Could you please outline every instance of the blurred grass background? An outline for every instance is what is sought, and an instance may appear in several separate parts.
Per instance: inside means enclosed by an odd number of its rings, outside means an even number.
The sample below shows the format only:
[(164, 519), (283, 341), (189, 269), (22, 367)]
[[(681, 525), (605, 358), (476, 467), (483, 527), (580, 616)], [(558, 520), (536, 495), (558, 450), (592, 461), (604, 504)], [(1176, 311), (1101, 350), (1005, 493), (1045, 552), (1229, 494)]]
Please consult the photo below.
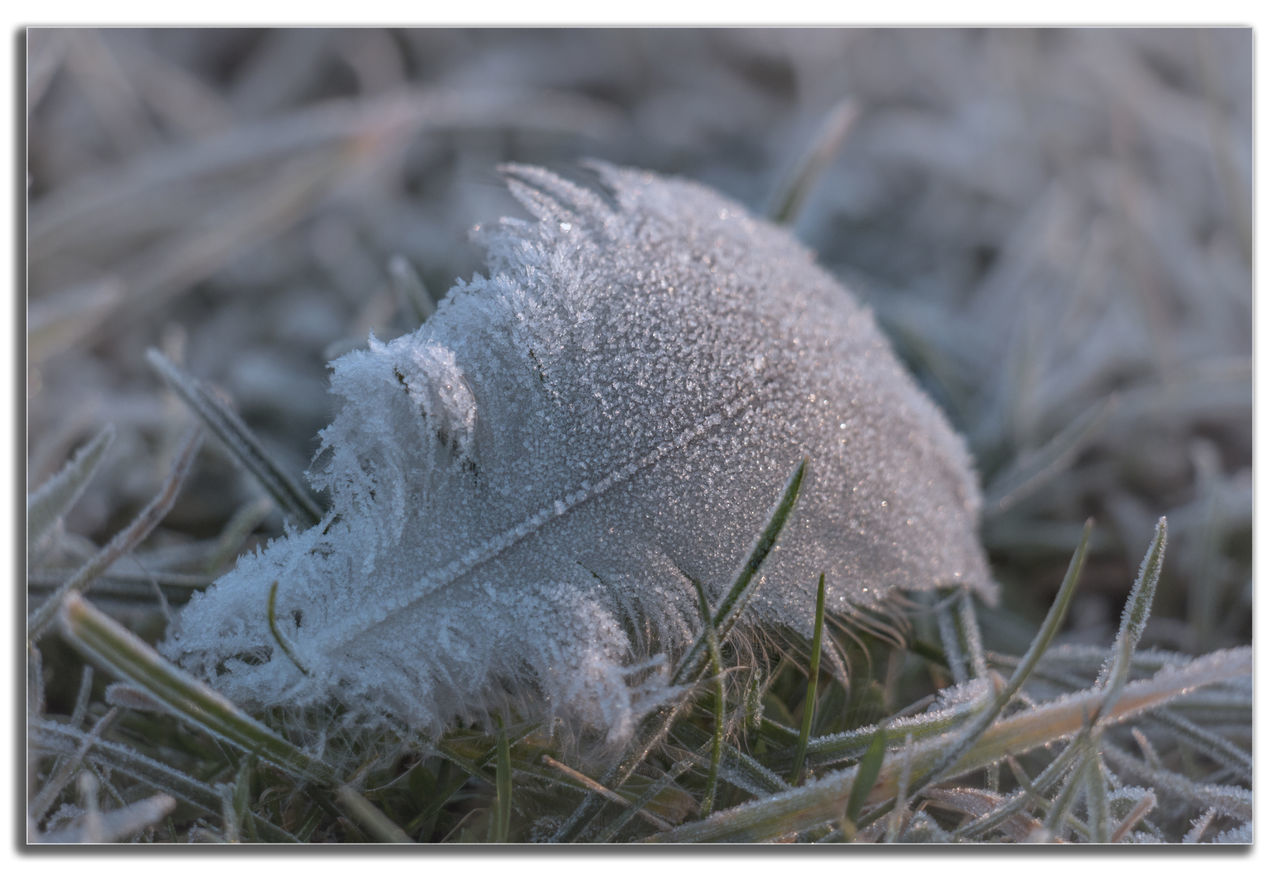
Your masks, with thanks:
[[(467, 229), (516, 210), (492, 168), (503, 160), (539, 163), (574, 176), (579, 159), (593, 157), (698, 179), (762, 210), (835, 105), (851, 99), (857, 112), (845, 141), (796, 218), (795, 232), (868, 303), (906, 360), (969, 441), (989, 496), (983, 531), (1012, 619), (993, 629), (992, 647), (1022, 644), (1053, 594), (1087, 516), (1098, 519), (1094, 553), (1066, 637), (1106, 645), (1157, 516), (1169, 515), (1170, 549), (1149, 642), (1192, 654), (1252, 640), (1252, 37), (1250, 30), (874, 30), (38, 29), (28, 32), (29, 490), (109, 421), (118, 433), (107, 462), (68, 520), (62, 553), (31, 579), (48, 587), (133, 517), (159, 488), (190, 415), (145, 365), (144, 349), (155, 345), (224, 392), (287, 469), (305, 469), (330, 412), (325, 361), (376, 333), (387, 338), (409, 329), (386, 270), (391, 256), (406, 256), (437, 298), (482, 264)], [(115, 581), (203, 583), (225, 569), (235, 550), (282, 529), (254, 483), (211, 443), (165, 522), (141, 549), (113, 568)], [(155, 595), (114, 608), (158, 618)]]

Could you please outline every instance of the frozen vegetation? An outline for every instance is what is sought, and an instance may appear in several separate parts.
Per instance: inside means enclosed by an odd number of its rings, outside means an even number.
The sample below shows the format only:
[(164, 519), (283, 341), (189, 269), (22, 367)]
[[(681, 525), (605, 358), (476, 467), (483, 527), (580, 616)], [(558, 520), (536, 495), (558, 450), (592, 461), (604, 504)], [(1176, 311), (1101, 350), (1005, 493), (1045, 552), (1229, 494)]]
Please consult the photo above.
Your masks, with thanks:
[(484, 30), (118, 30), (33, 31), (28, 38), (28, 839), (34, 841), (989, 841), (1250, 842), (1252, 835), (1252, 34), (1247, 30)]

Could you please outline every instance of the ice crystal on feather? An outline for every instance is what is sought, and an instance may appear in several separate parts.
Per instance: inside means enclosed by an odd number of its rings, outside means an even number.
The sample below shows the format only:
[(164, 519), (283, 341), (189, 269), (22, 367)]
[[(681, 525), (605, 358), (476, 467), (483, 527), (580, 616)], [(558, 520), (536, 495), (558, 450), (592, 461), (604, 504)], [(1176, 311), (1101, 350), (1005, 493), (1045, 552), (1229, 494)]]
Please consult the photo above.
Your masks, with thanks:
[[(699, 630), (695, 577), (716, 597), (731, 582), (795, 463), (809, 457), (806, 487), (750, 603), (746, 625), (809, 629), (819, 574), (827, 574), (829, 609), (872, 606), (890, 590), (964, 585), (988, 597), (994, 592), (975, 532), (979, 499), (966, 449), (894, 357), (868, 312), (787, 233), (753, 218), (739, 205), (698, 184), (597, 164), (605, 196), (533, 167), (506, 167), (508, 185), (535, 220), (506, 219), (477, 233), (487, 248), (489, 275), (459, 284), (417, 332), (343, 356), (331, 365), (339, 413), (322, 435), (312, 482), (330, 491), (333, 509), (320, 525), (273, 541), (187, 605), (165, 645), (167, 655), (250, 708), (330, 704), (434, 734), (500, 706), (624, 738), (670, 680), (666, 670)], [(271, 585), (277, 585), (275, 627), (291, 650), (281, 651), (266, 617)]]

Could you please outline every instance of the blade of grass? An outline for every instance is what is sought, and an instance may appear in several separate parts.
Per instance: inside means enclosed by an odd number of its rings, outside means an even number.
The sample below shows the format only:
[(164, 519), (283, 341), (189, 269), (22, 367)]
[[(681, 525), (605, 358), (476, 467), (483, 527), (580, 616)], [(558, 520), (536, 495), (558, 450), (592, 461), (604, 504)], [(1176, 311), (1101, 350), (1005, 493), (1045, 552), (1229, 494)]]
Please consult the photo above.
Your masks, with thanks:
[(1063, 778), (1077, 761), (1084, 747), (1083, 733), (1077, 733), (1076, 737), (1031, 781), (1019, 762), (1012, 755), (1006, 756), (1005, 761), (1022, 791), (986, 815), (965, 823), (955, 831), (954, 838), (959, 841), (997, 828), (1032, 804), (1047, 813), (1052, 804), (1044, 795)]
[(845, 808), (844, 815), (841, 825), (848, 840), (855, 841), (858, 832), (857, 820), (876, 782), (883, 764), (887, 745), (886, 731), (880, 727), (874, 734), (866, 752), (859, 764)]
[(201, 440), (198, 431), (192, 430), (182, 444), (173, 466), (160, 491), (135, 519), (129, 525), (114, 536), (111, 541), (54, 592), (31, 616), (28, 622), (28, 641), (40, 639), (53, 621), (66, 598), (86, 590), (90, 584), (119, 558), (133, 549), (155, 528), (171, 508), (195, 458)]
[(253, 825), (250, 813), (250, 794), (251, 778), (256, 759), (251, 755), (247, 755), (241, 760), (231, 792), (231, 802), (237, 829), (243, 822), (247, 835), (256, 841), (258, 837)]
[(279, 630), (276, 621), (275, 607), (279, 583), (278, 579), (272, 583), (268, 593), (267, 610), (267, 619), (270, 631), (274, 639), (289, 659), (299, 670), (304, 675), (309, 676), (309, 672), (296, 654), (291, 645)]
[(988, 677), (987, 657), (979, 627), (973, 596), (969, 590), (962, 590), (960, 594), (959, 611), (959, 635), (966, 657), (975, 677), (984, 679)]
[(78, 727), (81, 725), (88, 710), (88, 706), (93, 683), (94, 673), (92, 666), (86, 664), (82, 670), (82, 677), (75, 704), (70, 721), (71, 725)]
[(735, 581), (722, 597), (712, 619), (682, 658), (674, 671), (673, 684), (689, 681), (706, 666), (708, 629), (714, 630), (721, 639), (725, 638), (750, 597), (750, 589), (763, 563), (776, 543), (799, 497), (806, 474), (808, 461), (806, 457), (800, 461), (791, 474), (750, 554), (745, 561)]
[(235, 459), (264, 487), (285, 513), (303, 527), (314, 526), (322, 520), (323, 514), (310, 497), (269, 455), (244, 422), (204, 384), (178, 368), (157, 349), (151, 348), (146, 353), (147, 360), (227, 448)]
[(982, 733), (992, 724), (1029, 678), (1063, 622), (1079, 582), (1087, 555), (1089, 539), (1093, 524), (1091, 519), (1086, 521), (1080, 542), (1072, 558), (1063, 581), (1047, 614), (1030, 646), (1012, 675), (990, 703), (984, 706), (966, 726), (962, 734), (950, 749), (921, 777), (916, 779), (911, 790), (913, 794), (925, 784), (942, 774), (974, 744)]
[[(765, 765), (727, 742), (722, 742), (722, 756), (720, 766), (720, 779), (731, 784), (756, 797), (762, 797), (786, 790), (790, 785)], [(700, 731), (685, 722), (673, 726), (671, 734), (686, 746), (699, 746), (697, 753), (689, 752), (691, 761), (699, 762), (710, 753), (711, 740), (704, 740)], [(674, 748), (667, 752), (677, 752)]]
[[(807, 469), (807, 458), (802, 458), (794, 469), (776, 503), (767, 522), (734, 582), (722, 597), (713, 616), (673, 670), (672, 685), (685, 684), (697, 679), (707, 665), (709, 632), (715, 632), (719, 639), (725, 638), (750, 599), (758, 582), (759, 570), (776, 543), (799, 497)], [(661, 721), (615, 769), (607, 780), (615, 789), (624, 782), (667, 733), (679, 711), (678, 706), (668, 711)], [(558, 842), (574, 836), (581, 828), (587, 814), (599, 807), (595, 797), (588, 795), (561, 826), (552, 840)]]
[[(94, 725), (88, 732), (84, 732), (77, 748), (74, 753), (63, 755), (55, 769), (35, 797), (30, 800), (27, 811), (31, 818), (37, 820), (43, 817), (59, 794), (69, 785), (72, 779), (79, 771), (88, 753), (100, 739), (102, 734), (115, 720), (119, 713), (119, 708), (111, 708)], [(73, 724), (69, 728), (79, 730), (78, 724)]]
[(986, 489), (984, 500), (984, 517), (991, 518), (1004, 513), (1068, 468), (1090, 443), (1090, 439), (1117, 405), (1117, 397), (1111, 396), (1081, 414), (1045, 444), (1018, 461), (1014, 466), (999, 474)]
[[(1096, 685), (1103, 692), (1103, 701), (1093, 715), (1093, 721), (1106, 716), (1127, 679), (1130, 662), (1150, 611), (1164, 550), (1167, 525), (1162, 517), (1127, 603), (1113, 650)], [(1062, 836), (1070, 808), (1081, 785), (1086, 786), (1089, 803), (1089, 840), (1102, 843), (1110, 839), (1104, 799), (1097, 792), (1104, 788), (1096, 744), (1090, 724), (1086, 724), (1067, 753), (1063, 752), (1037, 780), (1035, 792), (1042, 792), (1061, 774), (1059, 762), (1066, 760), (1074, 763), (1067, 781), (1051, 806), (1046, 821), (1046, 827)], [(957, 836), (967, 836), (996, 825), (1026, 804), (1015, 800), (988, 818), (972, 821), (957, 831)]]
[(985, 652), (983, 648), (971, 594), (967, 591), (959, 591), (949, 597), (938, 616), (937, 624), (945, 658), (955, 684), (963, 683), (974, 677), (985, 677), (987, 673)]
[(39, 837), (39, 843), (107, 843), (119, 841), (147, 827), (158, 823), (176, 809), (176, 802), (172, 796), (159, 794), (110, 811), (85, 817)]
[[(852, 766), (832, 773), (781, 794), (720, 811), (706, 819), (685, 824), (646, 840), (686, 843), (718, 841), (766, 841), (841, 819), (859, 766)], [(1104, 701), (1105, 693), (1095, 690), (1071, 694), (1042, 706), (1015, 714), (991, 726), (950, 769), (954, 777), (1000, 761), (1078, 735), (1083, 716), (1090, 717)], [(1109, 714), (1099, 720), (1099, 727), (1110, 726), (1171, 702), (1203, 686), (1246, 676), (1252, 672), (1252, 649), (1238, 648), (1202, 656), (1185, 665), (1169, 667), (1149, 679), (1127, 683)], [(866, 800), (870, 806), (894, 799), (904, 763), (900, 752), (887, 755), (876, 783)], [(912, 769), (926, 773), (953, 745), (948, 735), (914, 744)]]
[(336, 791), (338, 802), (347, 810), (361, 827), (382, 842), (407, 844), (414, 843), (404, 831), (397, 826), (359, 792), (347, 784), (341, 784)]
[(500, 725), (496, 741), (495, 787), (496, 793), (493, 818), (495, 822), (491, 840), (498, 843), (505, 843), (509, 841), (510, 824), (512, 805), (512, 768), (509, 742), (505, 727)]
[(1156, 805), (1155, 793), (1147, 792), (1129, 811), (1118, 823), (1111, 837), (1111, 843), (1121, 843), (1126, 836), (1131, 832)]
[[(949, 748), (936, 759), (931, 766), (913, 778), (909, 792), (913, 798), (944, 773), (974, 745), (1018, 692), (1034, 670), (1065, 618), (1084, 566), (1092, 524), (1091, 518), (1085, 524), (1081, 539), (1053, 603), (1030, 646), (1010, 678), (989, 703), (983, 705), (965, 724), (962, 731)], [(873, 822), (877, 815), (887, 812), (888, 805), (859, 822), (861, 828)]]
[[(1018, 662), (1013, 675), (990, 704), (984, 705), (979, 716), (990, 721), (994, 719), (1031, 674), (1065, 616), (1084, 564), (1092, 525), (1091, 520), (1085, 526), (1081, 541), (1076, 550), (1054, 602), (1030, 648)], [(856, 759), (864, 752), (874, 737), (875, 728), (865, 727), (849, 732), (826, 736), (813, 743), (808, 754), (813, 762), (828, 763)], [(930, 716), (926, 721), (905, 720), (900, 724), (889, 724), (885, 727), (890, 741), (896, 743), (904, 739), (907, 732), (913, 733), (917, 740), (951, 731), (962, 718), (973, 716), (966, 710)], [(971, 720), (971, 728), (981, 720)]]
[(225, 783), (220, 783), (217, 788), (221, 802), (221, 812), (224, 823), (223, 837), (227, 843), (238, 843), (240, 839), (239, 817), (235, 802), (235, 790), (233, 784)]
[(1159, 723), (1195, 745), (1197, 751), (1217, 761), (1223, 768), (1235, 771), (1238, 775), (1247, 780), (1253, 777), (1253, 761), (1250, 754), (1223, 737), (1169, 710), (1152, 713), (1152, 720)]
[(1127, 678), (1131, 662), (1150, 615), (1162, 567), (1167, 536), (1167, 518), (1161, 517), (1156, 526), (1155, 532), (1123, 611), (1119, 630), (1110, 656), (1103, 669), (1098, 682), (1105, 685), (1111, 695), (1117, 694)]
[(644, 813), (646, 806), (694, 765), (694, 758), (689, 758), (677, 763), (662, 777), (657, 779), (639, 796), (605, 829), (594, 839), (599, 843), (610, 843), (622, 829), (635, 817)]
[(1150, 783), (1160, 793), (1202, 808), (1219, 810), (1241, 821), (1249, 821), (1253, 815), (1253, 790), (1222, 784), (1211, 784), (1199, 783), (1184, 775), (1166, 768), (1152, 769), (1140, 760), (1108, 742), (1104, 741), (1102, 745), (1102, 753), (1109, 767), (1120, 775)]
[(471, 776), (467, 770), (455, 765), (451, 760), (445, 759), (444, 764), (452, 766), (458, 770), (451, 779), (446, 780), (443, 770), (436, 782), (444, 784), (436, 790), (430, 804), (407, 826), (410, 831), (420, 830), (419, 837), (424, 840), (429, 840), (435, 829), (438, 817), (443, 808), (465, 785)]
[[(544, 764), (569, 777), (593, 793), (610, 802), (626, 808), (631, 808), (632, 802), (595, 780), (548, 755), (543, 755), (542, 760)], [(672, 828), (670, 824), (647, 811), (637, 810), (636, 812), (651, 824), (663, 831), (668, 831)]]
[(856, 761), (864, 754), (873, 740), (877, 730), (884, 729), (890, 744), (897, 744), (903, 741), (909, 732), (919, 739), (934, 737), (952, 732), (971, 715), (972, 708), (964, 708), (959, 710), (934, 713), (924, 717), (910, 717), (879, 726), (867, 726), (846, 732), (823, 736), (811, 740), (808, 754), (811, 764), (831, 764)]
[[(88, 747), (85, 757), (138, 781), (165, 791), (194, 807), (216, 816), (221, 814), (219, 794), (215, 788), (204, 782), (144, 755), (127, 746), (96, 738)], [(66, 756), (75, 753), (84, 740), (85, 733), (64, 724), (40, 719), (31, 721), (28, 734), (32, 747)], [(297, 841), (296, 837), (255, 813), (253, 823), (274, 840), (285, 841)]]
[(34, 550), (53, 526), (78, 500), (90, 482), (103, 457), (115, 438), (115, 428), (108, 424), (74, 455), (55, 475), (27, 498), (27, 541), (29, 550)]
[(695, 579), (690, 578), (696, 590), (701, 617), (708, 630), (708, 648), (710, 652), (713, 712), (714, 720), (705, 794), (699, 813), (705, 817), (713, 811), (723, 744), (725, 704), (720, 642), (715, 632), (707, 598), (702, 584)]
[(1088, 812), (1089, 835), (1091, 843), (1107, 843), (1111, 841), (1110, 820), (1104, 777), (1101, 766), (1101, 756), (1095, 741), (1090, 740), (1084, 756), (1086, 805)]
[(809, 663), (809, 674), (795, 757), (790, 779), (793, 785), (799, 785), (802, 781), (806, 757), (816, 704), (819, 670), (821, 658), (823, 627), (825, 620), (825, 597), (826, 593), (825, 574), (820, 574), (817, 597)]
[(858, 115), (858, 106), (852, 98), (845, 98), (832, 107), (824, 117), (816, 134), (801, 157), (772, 194), (765, 212), (776, 224), (791, 225), (798, 215), (805, 200), (817, 181), (832, 163)]
[(1069, 824), (1072, 810), (1089, 765), (1090, 748), (1088, 738), (1088, 724), (1085, 723), (1080, 733), (1081, 752), (1077, 757), (1076, 763), (1071, 769), (1059, 793), (1055, 796), (1044, 821), (1045, 827), (1057, 837), (1065, 838), (1067, 834), (1066, 830)]
[(173, 713), (203, 731), (259, 756), (266, 761), (305, 781), (335, 784), (336, 776), (325, 763), (312, 757), (246, 714), (224, 697), (166, 661), (152, 648), (76, 594), (71, 594), (65, 600), (60, 611), (63, 634), (70, 643), (86, 655), (123, 679), (138, 684)]

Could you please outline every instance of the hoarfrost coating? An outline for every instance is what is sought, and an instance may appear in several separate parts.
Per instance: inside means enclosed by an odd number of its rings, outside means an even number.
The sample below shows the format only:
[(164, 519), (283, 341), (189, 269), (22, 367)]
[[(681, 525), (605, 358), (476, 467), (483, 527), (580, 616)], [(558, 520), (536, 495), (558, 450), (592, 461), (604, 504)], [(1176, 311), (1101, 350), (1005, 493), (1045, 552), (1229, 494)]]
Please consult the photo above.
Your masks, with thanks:
[[(609, 194), (597, 194), (536, 167), (505, 167), (509, 187), (536, 220), (505, 219), (477, 234), (488, 250), (489, 275), (460, 283), (418, 331), (334, 361), (331, 389), (342, 405), (322, 441), (311, 479), (331, 494), (333, 508), (321, 525), (277, 539), (192, 600), (177, 620), (163, 650), (180, 664), (246, 707), (341, 705), (357, 719), (391, 719), (431, 735), (499, 708), (626, 738), (644, 711), (665, 698), (670, 666), (700, 630), (695, 577), (714, 599), (731, 583), (787, 477), (803, 456), (810, 460), (806, 486), (749, 605), (744, 625), (809, 631), (820, 572), (827, 574), (829, 610), (875, 605), (889, 590), (965, 586), (988, 598), (995, 594), (975, 531), (980, 500), (966, 448), (897, 361), (868, 313), (787, 234), (699, 184), (593, 164)], [(273, 628), (266, 601), (277, 590)]]

